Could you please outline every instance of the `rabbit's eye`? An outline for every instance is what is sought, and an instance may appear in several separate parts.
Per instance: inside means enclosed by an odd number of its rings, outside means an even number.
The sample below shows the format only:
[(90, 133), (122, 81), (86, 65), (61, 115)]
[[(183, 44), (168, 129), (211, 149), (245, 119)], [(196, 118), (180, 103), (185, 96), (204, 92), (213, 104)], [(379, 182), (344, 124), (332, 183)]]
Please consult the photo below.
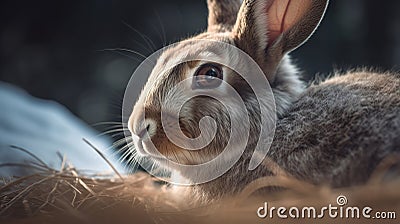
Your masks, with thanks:
[(204, 89), (208, 89), (215, 88), (221, 85), (223, 77), (223, 73), (221, 68), (217, 65), (211, 64), (205, 64), (200, 67), (196, 72), (193, 78), (193, 89), (198, 88)]

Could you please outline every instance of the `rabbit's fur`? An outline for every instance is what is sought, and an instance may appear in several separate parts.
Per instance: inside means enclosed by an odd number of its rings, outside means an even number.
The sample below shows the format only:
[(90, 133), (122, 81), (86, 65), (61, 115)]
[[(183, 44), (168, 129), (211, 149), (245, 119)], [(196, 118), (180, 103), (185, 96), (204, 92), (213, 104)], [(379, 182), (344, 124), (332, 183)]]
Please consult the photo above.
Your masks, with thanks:
[[(278, 119), (274, 140), (267, 156), (284, 170), (295, 177), (316, 184), (328, 184), (335, 187), (364, 183), (378, 163), (387, 155), (400, 151), (400, 76), (395, 74), (360, 71), (336, 76), (318, 84), (312, 85), (306, 89), (295, 66), (291, 62), (288, 53), (306, 41), (318, 25), (327, 5), (328, 0), (294, 0), (290, 1), (272, 0), (244, 0), (239, 11), (240, 0), (208, 0), (209, 15), (207, 32), (180, 43), (164, 52), (159, 59), (130, 117), (129, 126), (133, 136), (138, 136), (146, 124), (140, 123), (138, 118), (146, 111), (155, 125), (147, 125), (147, 132), (154, 144), (161, 153), (170, 159), (183, 164), (198, 164), (209, 160), (219, 154), (229, 138), (229, 119), (240, 119), (241, 115), (224, 109), (215, 100), (204, 98), (194, 99), (192, 103), (182, 108), (184, 116), (180, 121), (185, 133), (193, 137), (199, 135), (198, 122), (203, 116), (211, 116), (216, 120), (219, 128), (215, 138), (211, 144), (199, 151), (188, 151), (173, 145), (166, 137), (160, 124), (160, 104), (170, 88), (186, 77), (190, 77), (196, 68), (204, 62), (200, 61), (186, 62), (166, 71), (172, 65), (186, 57), (180, 53), (188, 51), (195, 55), (212, 49), (213, 45), (196, 44), (196, 40), (206, 39), (220, 41), (236, 46), (251, 56), (261, 68), (270, 84), (274, 95)], [(236, 81), (232, 84), (239, 92), (250, 115), (251, 129), (247, 147), (240, 160), (226, 173), (218, 179), (196, 186), (200, 194), (212, 197), (237, 193), (248, 183), (260, 177), (274, 174), (268, 166), (262, 165), (251, 171), (247, 170), (260, 130), (260, 108), (245, 83), (237, 77), (236, 71), (223, 70)], [(233, 54), (225, 54), (220, 57), (226, 60), (237, 60)], [(259, 99), (262, 106), (270, 103), (267, 99)], [(190, 179), (192, 174), (181, 174)]]
[[(309, 87), (291, 107), (283, 117), (277, 120), (277, 126), (274, 141), (267, 156), (282, 169), (296, 178), (316, 184), (325, 184), (335, 187), (340, 187), (361, 184), (366, 182), (378, 164), (386, 157), (395, 152), (400, 154), (400, 74), (395, 74), (361, 71), (348, 74), (338, 75), (323, 82)], [(251, 154), (245, 153), (242, 160), (224, 176), (210, 184), (203, 185), (202, 193), (207, 192), (211, 198), (228, 193), (237, 193), (248, 183), (260, 177), (271, 175), (273, 167), (259, 166), (256, 170), (248, 171), (247, 167)], [(234, 182), (236, 187), (231, 187)]]

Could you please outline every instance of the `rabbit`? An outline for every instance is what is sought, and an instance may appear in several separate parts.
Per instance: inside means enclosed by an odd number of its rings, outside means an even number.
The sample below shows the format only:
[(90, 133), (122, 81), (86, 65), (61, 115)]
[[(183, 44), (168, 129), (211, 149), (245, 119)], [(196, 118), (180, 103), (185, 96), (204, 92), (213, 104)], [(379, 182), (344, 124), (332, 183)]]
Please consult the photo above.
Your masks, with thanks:
[[(263, 165), (258, 166), (253, 170), (248, 169), (260, 131), (260, 105), (267, 105), (272, 103), (267, 99), (256, 99), (246, 83), (237, 76), (235, 72), (221, 65), (204, 61), (185, 61), (181, 53), (202, 54), (206, 53), (214, 46), (205, 44), (195, 44), (201, 40), (213, 40), (226, 43), (236, 47), (248, 54), (259, 66), (272, 89), (277, 116), (275, 135), (265, 161), (270, 160), (293, 177), (314, 184), (325, 184), (335, 187), (341, 187), (362, 184), (367, 181), (376, 167), (384, 158), (400, 151), (400, 74), (376, 72), (367, 69), (332, 75), (331, 78), (307, 86), (301, 79), (300, 70), (292, 63), (289, 53), (305, 43), (318, 27), (328, 5), (328, 0), (246, 0), (242, 2), (238, 0), (207, 0), (209, 12), (207, 30), (203, 33), (178, 43), (171, 48), (162, 52), (149, 78), (130, 115), (128, 124), (138, 159), (152, 157), (157, 158), (149, 145), (153, 144), (158, 151), (169, 160), (186, 165), (194, 165), (203, 163), (218, 155), (228, 140), (229, 115), (238, 120), (245, 114), (226, 110), (216, 100), (205, 97), (197, 97), (182, 105), (179, 121), (181, 131), (188, 137), (195, 138), (200, 132), (199, 123), (202, 117), (209, 116), (216, 120), (217, 131), (213, 140), (206, 147), (196, 151), (186, 150), (170, 141), (161, 122), (161, 103), (170, 89), (185, 77), (189, 77), (196, 86), (200, 85), (205, 91), (218, 88), (222, 80), (227, 80), (240, 95), (248, 111), (250, 122), (250, 133), (247, 144), (240, 158), (226, 173), (208, 182), (193, 184), (192, 189), (200, 195), (211, 199), (237, 194), (243, 190), (246, 185), (259, 178), (274, 175), (274, 171), (270, 167)], [(180, 173), (184, 178), (191, 180), (195, 174), (185, 172), (171, 165), (172, 172)], [(226, 60), (233, 60), (231, 55), (218, 55)], [(183, 62), (169, 70), (177, 61)], [(159, 162), (162, 167), (167, 163)]]

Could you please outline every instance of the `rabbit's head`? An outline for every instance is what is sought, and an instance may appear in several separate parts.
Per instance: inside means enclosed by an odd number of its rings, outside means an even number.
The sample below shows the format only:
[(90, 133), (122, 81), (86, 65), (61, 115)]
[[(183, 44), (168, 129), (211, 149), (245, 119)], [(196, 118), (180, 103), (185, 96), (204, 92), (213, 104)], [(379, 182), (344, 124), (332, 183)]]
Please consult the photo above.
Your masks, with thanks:
[[(303, 90), (303, 84), (299, 79), (297, 70), (290, 62), (287, 54), (305, 42), (317, 27), (325, 11), (328, 0), (246, 0), (241, 4), (241, 0), (208, 0), (209, 15), (207, 32), (180, 42), (162, 51), (138, 100), (129, 119), (129, 127), (139, 156), (155, 155), (157, 151), (170, 160), (182, 164), (191, 165), (203, 163), (210, 160), (222, 152), (231, 138), (234, 146), (245, 137), (247, 149), (259, 140), (261, 112), (262, 107), (276, 108), (276, 115), (281, 116)], [(268, 98), (257, 98), (248, 82), (237, 71), (226, 65), (234, 63), (249, 77), (259, 70), (271, 88), (274, 95)], [(230, 128), (233, 121), (240, 125), (246, 118), (250, 122), (248, 126), (250, 130), (249, 135), (241, 135), (240, 131), (232, 137)], [(240, 52), (245, 52), (252, 61), (242, 60)], [(219, 99), (209, 96), (210, 93), (218, 95)], [(188, 150), (187, 145), (200, 150)], [(233, 50), (228, 46), (234, 46)]]

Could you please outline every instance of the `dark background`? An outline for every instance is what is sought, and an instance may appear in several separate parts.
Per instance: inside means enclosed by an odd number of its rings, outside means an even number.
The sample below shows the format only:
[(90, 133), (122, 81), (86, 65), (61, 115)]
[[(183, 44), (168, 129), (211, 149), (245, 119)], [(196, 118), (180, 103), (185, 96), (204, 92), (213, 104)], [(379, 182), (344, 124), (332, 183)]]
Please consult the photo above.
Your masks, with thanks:
[[(135, 50), (147, 56), (164, 45), (200, 32), (206, 28), (207, 14), (205, 0), (162, 0), (140, 1), (131, 0), (117, 1), (106, 0), (36, 1), (3, 1), (0, 4), (0, 80), (12, 83), (26, 90), (34, 96), (58, 101), (67, 107), (78, 116), (90, 124), (106, 121), (119, 121), (123, 92), (132, 73), (142, 58), (130, 53), (104, 50), (112, 48), (123, 48)], [(334, 69), (345, 69), (363, 66), (376, 67), (387, 70), (399, 69), (400, 53), (400, 0), (333, 0), (320, 28), (307, 44), (292, 54), (305, 73), (305, 79), (308, 80), (318, 73), (330, 74)], [(150, 38), (153, 44), (148, 43)]]

